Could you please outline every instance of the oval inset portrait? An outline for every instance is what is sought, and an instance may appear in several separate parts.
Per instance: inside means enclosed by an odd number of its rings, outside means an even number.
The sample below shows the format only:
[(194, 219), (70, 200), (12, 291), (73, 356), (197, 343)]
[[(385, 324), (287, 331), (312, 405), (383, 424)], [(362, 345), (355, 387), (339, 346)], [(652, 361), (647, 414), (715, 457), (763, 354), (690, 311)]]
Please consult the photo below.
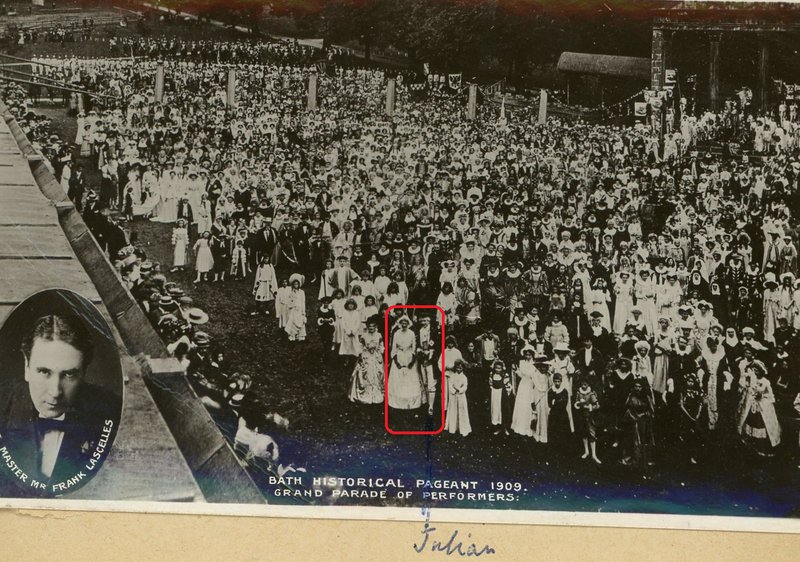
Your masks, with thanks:
[(6, 497), (44, 497), (65, 496), (84, 485), (100, 471), (116, 436), (122, 410), (123, 378), (119, 351), (111, 329), (99, 309), (81, 295), (66, 289), (49, 289), (32, 295), (13, 309), (0, 329), (0, 493)]

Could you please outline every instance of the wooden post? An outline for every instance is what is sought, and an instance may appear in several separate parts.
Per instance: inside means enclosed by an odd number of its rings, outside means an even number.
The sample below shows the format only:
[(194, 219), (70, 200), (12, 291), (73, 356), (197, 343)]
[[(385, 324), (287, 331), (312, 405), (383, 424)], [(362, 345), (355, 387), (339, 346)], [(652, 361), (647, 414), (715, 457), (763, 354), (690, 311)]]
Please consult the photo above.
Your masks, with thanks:
[(236, 72), (234, 68), (228, 70), (227, 81), (226, 100), (226, 104), (228, 107), (235, 108), (236, 106)]
[(547, 90), (541, 88), (540, 93), (539, 105), (538, 120), (538, 124), (544, 125), (546, 123), (547, 115), (547, 109), (548, 97)]
[(715, 112), (719, 110), (719, 85), (720, 63), (720, 34), (713, 34), (710, 39), (709, 74), (709, 100), (711, 111)]
[(386, 96), (385, 111), (386, 115), (391, 116), (394, 114), (396, 99), (396, 82), (394, 78), (390, 78), (387, 83)]
[(317, 109), (317, 84), (318, 76), (316, 72), (315, 72), (310, 75), (308, 83), (307, 104), (307, 108), (309, 111), (313, 111)]
[(163, 100), (164, 84), (164, 68), (163, 64), (158, 64), (156, 71), (155, 84), (155, 101), (160, 104)]
[(767, 112), (769, 108), (769, 45), (763, 42), (760, 46), (759, 71), (758, 94), (758, 99), (760, 108), (763, 112)]
[(470, 84), (469, 87), (468, 103), (467, 112), (467, 118), (470, 120), (474, 120), (476, 116), (477, 94), (477, 84)]

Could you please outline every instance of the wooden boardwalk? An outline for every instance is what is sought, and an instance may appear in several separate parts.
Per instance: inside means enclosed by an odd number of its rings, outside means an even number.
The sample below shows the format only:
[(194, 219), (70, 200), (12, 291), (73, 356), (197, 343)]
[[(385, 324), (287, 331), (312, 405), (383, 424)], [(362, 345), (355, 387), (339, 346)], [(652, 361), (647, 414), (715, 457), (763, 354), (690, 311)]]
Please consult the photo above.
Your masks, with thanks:
[(102, 469), (87, 485), (64, 497), (70, 499), (83, 499), (203, 501), (204, 497), (183, 455), (146, 387), (137, 363), (131, 358), (92, 281), (74, 253), (59, 222), (56, 205), (42, 193), (33, 177), (27, 158), (23, 155), (6, 122), (0, 118), (0, 325), (14, 307), (32, 293), (49, 288), (67, 288), (83, 295), (97, 305), (107, 319), (118, 344), (126, 377), (121, 425), (114, 445)]

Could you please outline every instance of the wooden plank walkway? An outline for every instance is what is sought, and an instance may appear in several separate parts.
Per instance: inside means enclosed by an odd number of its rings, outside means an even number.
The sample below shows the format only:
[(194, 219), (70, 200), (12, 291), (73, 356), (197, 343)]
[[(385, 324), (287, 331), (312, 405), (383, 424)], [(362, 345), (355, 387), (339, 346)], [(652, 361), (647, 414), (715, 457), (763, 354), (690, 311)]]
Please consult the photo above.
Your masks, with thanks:
[(65, 497), (72, 499), (182, 501), (204, 501), (203, 495), (165, 422), (146, 387), (137, 364), (125, 351), (125, 347), (99, 296), (96, 288), (74, 253), (59, 222), (55, 205), (42, 194), (34, 179), (27, 161), (20, 151), (4, 120), (0, 120), (0, 325), (16, 305), (34, 292), (47, 288), (67, 288), (79, 293), (98, 305), (115, 336), (123, 360), (123, 370), (127, 378), (121, 424), (115, 443), (102, 469), (88, 484)]

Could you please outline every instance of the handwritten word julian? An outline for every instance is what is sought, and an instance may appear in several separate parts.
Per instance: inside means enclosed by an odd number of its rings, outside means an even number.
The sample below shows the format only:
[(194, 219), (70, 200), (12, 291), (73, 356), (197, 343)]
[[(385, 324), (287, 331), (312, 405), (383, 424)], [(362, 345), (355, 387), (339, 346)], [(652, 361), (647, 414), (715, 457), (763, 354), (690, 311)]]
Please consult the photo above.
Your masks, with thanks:
[[(426, 521), (422, 532), (424, 537), (421, 544), (414, 544), (413, 547), (418, 554), (428, 551), (433, 552), (441, 552), (449, 556), (454, 554), (464, 557), (478, 557), (484, 555), (489, 555), (497, 553), (491, 546), (485, 545), (479, 549), (475, 543), (471, 543), (466, 547), (461, 540), (457, 540), (459, 532), (455, 529), (447, 541), (434, 540), (431, 536), (435, 533), (436, 528), (429, 525), (428, 521)], [(467, 534), (469, 539), (472, 534)]]

